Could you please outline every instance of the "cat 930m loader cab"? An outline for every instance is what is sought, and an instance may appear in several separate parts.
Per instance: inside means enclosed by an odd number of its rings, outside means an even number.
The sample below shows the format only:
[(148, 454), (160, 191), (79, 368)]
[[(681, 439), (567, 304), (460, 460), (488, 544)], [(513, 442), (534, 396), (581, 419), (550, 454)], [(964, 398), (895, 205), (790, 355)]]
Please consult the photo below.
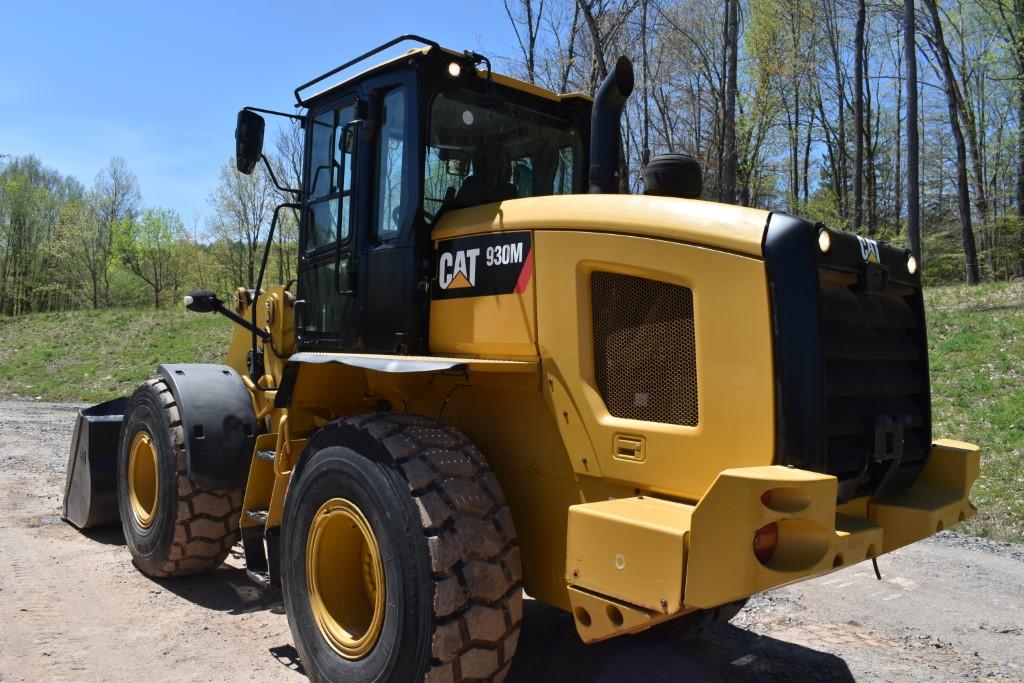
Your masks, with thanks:
[[(119, 519), (137, 567), (151, 576), (178, 576), (217, 567), (240, 536), (249, 575), (270, 589), (280, 587), (302, 666), (315, 681), (499, 680), (508, 672), (519, 635), (524, 593), (572, 613), (580, 638), (592, 642), (648, 630), (684, 635), (731, 614), (753, 593), (877, 557), (974, 515), (968, 494), (980, 466), (977, 446), (933, 438), (920, 272), (910, 252), (779, 213), (700, 200), (700, 170), (688, 156), (656, 156), (646, 168), (646, 195), (619, 194), (619, 117), (633, 84), (632, 65), (621, 57), (595, 97), (556, 94), (493, 72), (485, 58), (405, 35), (296, 89), (297, 115), (306, 135), (302, 185), (279, 211), (295, 211), (299, 225), (297, 282), (243, 289), (227, 304), (208, 291), (185, 297), (191, 311), (222, 313), (239, 325), (223, 365), (165, 365), (129, 398), (82, 411), (70, 462), (65, 516), (79, 527)], [(261, 160), (264, 109), (239, 113), (236, 135), (238, 169), (249, 174)], [(422, 45), (307, 97), (311, 88), (404, 39)]]

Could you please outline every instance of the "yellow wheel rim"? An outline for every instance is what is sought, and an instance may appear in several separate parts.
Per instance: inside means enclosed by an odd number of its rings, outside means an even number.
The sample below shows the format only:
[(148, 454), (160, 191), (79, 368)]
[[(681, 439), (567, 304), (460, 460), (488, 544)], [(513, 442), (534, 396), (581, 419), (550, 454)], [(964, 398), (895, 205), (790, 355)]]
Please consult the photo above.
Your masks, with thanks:
[(130, 503), (133, 515), (137, 523), (143, 528), (150, 527), (155, 517), (159, 494), (159, 480), (156, 449), (149, 434), (140, 430), (133, 439), (130, 452), (128, 478)]
[(324, 503), (313, 517), (306, 546), (306, 567), (307, 587), (312, 613), (323, 636), (338, 654), (347, 659), (354, 660), (365, 656), (375, 645), (383, 625), (385, 592), (383, 568), (379, 548), (374, 533), (362, 512), (350, 500), (333, 498)]

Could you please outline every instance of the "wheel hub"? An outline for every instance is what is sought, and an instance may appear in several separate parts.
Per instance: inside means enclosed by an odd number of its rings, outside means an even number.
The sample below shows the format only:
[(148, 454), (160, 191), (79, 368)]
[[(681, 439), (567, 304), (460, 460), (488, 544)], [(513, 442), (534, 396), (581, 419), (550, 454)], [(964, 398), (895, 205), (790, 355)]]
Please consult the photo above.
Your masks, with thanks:
[(129, 459), (129, 471), (128, 475), (129, 495), (132, 513), (138, 525), (143, 528), (150, 528), (155, 517), (159, 495), (159, 479), (156, 449), (151, 437), (146, 431), (139, 431), (133, 439)]
[(311, 523), (306, 550), (307, 589), (313, 616), (324, 638), (338, 654), (347, 659), (355, 660), (364, 657), (377, 642), (383, 624), (385, 595), (383, 566), (377, 541), (368, 521), (356, 505), (346, 499), (332, 498), (320, 506)]

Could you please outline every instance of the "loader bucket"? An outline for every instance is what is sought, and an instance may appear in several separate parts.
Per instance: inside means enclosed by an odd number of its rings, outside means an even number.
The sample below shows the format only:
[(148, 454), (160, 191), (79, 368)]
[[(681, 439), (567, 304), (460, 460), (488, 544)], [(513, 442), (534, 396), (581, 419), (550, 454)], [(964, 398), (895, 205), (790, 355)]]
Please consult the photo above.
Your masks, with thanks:
[(126, 396), (80, 410), (78, 416), (72, 441), (68, 465), (62, 518), (80, 529), (119, 523), (117, 494), (116, 465), (123, 415), (127, 402)]

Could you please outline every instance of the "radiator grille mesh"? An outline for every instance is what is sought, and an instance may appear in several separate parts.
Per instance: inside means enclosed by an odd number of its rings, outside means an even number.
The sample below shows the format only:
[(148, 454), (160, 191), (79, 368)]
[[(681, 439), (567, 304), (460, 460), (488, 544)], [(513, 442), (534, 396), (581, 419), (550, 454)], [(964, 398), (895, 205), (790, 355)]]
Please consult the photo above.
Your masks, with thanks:
[(611, 415), (623, 418), (690, 426), (698, 424), (698, 404), (692, 291), (688, 288), (638, 277), (595, 271), (591, 277), (595, 372), (599, 390)]

